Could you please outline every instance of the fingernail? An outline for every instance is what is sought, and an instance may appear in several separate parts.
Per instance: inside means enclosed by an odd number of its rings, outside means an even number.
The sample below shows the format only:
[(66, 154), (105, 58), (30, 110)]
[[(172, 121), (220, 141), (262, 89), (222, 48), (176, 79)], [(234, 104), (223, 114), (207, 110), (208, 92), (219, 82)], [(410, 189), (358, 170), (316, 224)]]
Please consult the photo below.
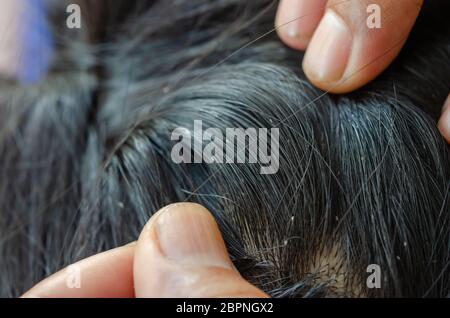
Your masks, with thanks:
[(284, 19), (287, 24), (286, 29), (288, 37), (292, 38), (296, 38), (306, 40), (310, 39), (317, 25), (312, 24), (314, 23), (309, 23), (311, 18), (315, 18), (319, 13), (317, 12), (313, 12), (314, 8), (310, 8), (305, 5), (312, 2), (299, 1), (291, 1), (289, 9), (285, 9), (286, 13)]
[(221, 267), (231, 269), (233, 265), (230, 260), (223, 240), (213, 216), (206, 209), (199, 205), (193, 204), (177, 204), (177, 205), (169, 207), (162, 213), (158, 217), (156, 221), (156, 234), (158, 238), (161, 250), (167, 259), (186, 265), (206, 267)]
[(311, 40), (309, 47), (305, 55), (304, 64), (305, 73), (316, 80), (327, 82), (335, 82), (341, 79), (343, 76), (350, 57), (352, 46), (352, 35), (349, 28), (342, 18), (332, 11), (328, 10)]
[(280, 4), (277, 20), (277, 24), (281, 29), (279, 30), (289, 38), (294, 40), (297, 47), (306, 47), (312, 36), (323, 14), (326, 3), (325, 0), (306, 1), (300, 0), (283, 0)]

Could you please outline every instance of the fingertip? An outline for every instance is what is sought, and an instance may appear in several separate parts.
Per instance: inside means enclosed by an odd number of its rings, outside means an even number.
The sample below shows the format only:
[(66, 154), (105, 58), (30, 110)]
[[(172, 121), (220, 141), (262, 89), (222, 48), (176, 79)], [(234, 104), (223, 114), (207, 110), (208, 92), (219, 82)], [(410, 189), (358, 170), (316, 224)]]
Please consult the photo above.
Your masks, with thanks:
[(114, 298), (118, 297), (123, 298), (130, 298), (134, 297), (133, 281), (133, 260), (135, 249), (135, 244), (131, 244), (98, 254), (71, 265), (42, 281), (24, 294), (21, 298)]
[(438, 123), (438, 126), (439, 130), (448, 143), (450, 143), (450, 95), (449, 95), (444, 105), (442, 114)]
[(266, 295), (254, 286), (245, 281), (236, 270), (231, 261), (216, 222), (210, 212), (201, 205), (189, 203), (181, 203), (171, 205), (162, 209), (153, 216), (146, 226), (138, 241), (134, 262), (135, 295), (140, 298), (167, 297), (181, 297), (185, 298), (210, 297), (262, 297)]
[(290, 47), (297, 50), (305, 50), (308, 45), (313, 34), (323, 15), (326, 4), (326, 0), (282, 0), (279, 5), (276, 17), (275, 24), (278, 35), (283, 42)]
[(324, 17), (321, 21), (310, 42), (303, 61), (303, 68), (306, 75), (313, 84), (325, 91), (333, 93), (347, 93), (362, 87), (374, 79), (388, 67), (400, 52), (415, 22), (421, 6), (416, 3), (404, 1), (381, 0), (353, 2), (334, 0), (330, 0)]
[(331, 85), (341, 80), (343, 76), (351, 54), (353, 38), (350, 28), (342, 18), (331, 10), (327, 10), (319, 26), (314, 35), (303, 60), (303, 68), (306, 75), (314, 84), (325, 87), (327, 83)]

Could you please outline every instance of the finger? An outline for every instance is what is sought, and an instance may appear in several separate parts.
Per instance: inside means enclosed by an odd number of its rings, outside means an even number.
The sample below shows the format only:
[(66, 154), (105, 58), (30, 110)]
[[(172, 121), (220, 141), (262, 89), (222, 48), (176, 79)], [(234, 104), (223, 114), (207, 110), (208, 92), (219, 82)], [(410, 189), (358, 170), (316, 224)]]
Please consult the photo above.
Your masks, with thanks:
[(49, 277), (34, 287), (22, 296), (24, 298), (128, 298), (134, 297), (133, 278), (133, 260), (135, 248), (135, 244), (131, 244), (126, 246), (111, 250), (91, 257), (83, 260)]
[(279, 5), (275, 24), (277, 29), (277, 32), (284, 43), (295, 49), (301, 50), (305, 50), (324, 13), (327, 0), (282, 0)]
[(450, 142), (450, 95), (449, 95), (444, 105), (442, 114), (438, 124), (438, 127), (441, 133), (447, 141), (449, 144)]
[(423, 0), (330, 0), (323, 18), (313, 36), (306, 52), (303, 62), (303, 70), (312, 83), (323, 90), (335, 93), (343, 93), (352, 91), (368, 83), (385, 70), (401, 50), (418, 16)]
[(211, 214), (204, 208), (195, 204), (174, 204), (160, 211), (150, 220), (141, 234), (137, 244), (134, 262), (135, 291), (137, 297), (173, 297), (177, 298), (246, 297), (267, 297), (264, 293), (244, 280), (234, 268), (227, 251), (217, 225)]

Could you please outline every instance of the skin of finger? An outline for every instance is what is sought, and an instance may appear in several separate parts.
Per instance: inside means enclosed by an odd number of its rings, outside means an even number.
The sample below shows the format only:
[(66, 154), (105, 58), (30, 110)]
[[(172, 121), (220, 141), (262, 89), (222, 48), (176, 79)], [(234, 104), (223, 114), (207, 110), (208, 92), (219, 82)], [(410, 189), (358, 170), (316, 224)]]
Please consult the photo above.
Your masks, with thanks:
[(442, 110), (442, 114), (440, 119), (438, 123), (438, 127), (442, 135), (449, 144), (450, 144), (450, 94), (449, 94), (446, 101), (445, 100), (444, 106)]
[(280, 38), (285, 44), (294, 49), (301, 50), (305, 50), (309, 42), (323, 15), (327, 0), (282, 0), (280, 2), (275, 21), (275, 27)]
[[(179, 263), (167, 259), (161, 250), (155, 228), (155, 223), (159, 215), (165, 212), (165, 208), (154, 215), (145, 227), (141, 234), (137, 243), (134, 264), (135, 293), (137, 298), (201, 298), (205, 297), (209, 298), (224, 297), (268, 297), (264, 293), (244, 280), (235, 270), (216, 266), (206, 267), (193, 266)], [(206, 210), (202, 207), (194, 204), (183, 204), (186, 209), (201, 209)]]
[[(336, 93), (346, 93), (358, 89), (372, 80), (385, 70), (397, 56), (405, 43), (421, 9), (424, 0), (330, 0), (327, 5), (327, 10), (331, 10), (346, 22), (352, 31), (353, 43), (352, 51), (348, 62), (347, 69), (341, 81), (333, 82), (319, 81), (309, 74), (308, 65), (303, 65), (305, 73), (313, 84), (325, 91)], [(370, 13), (367, 12), (369, 5), (379, 5), (381, 16), (381, 28), (369, 28), (367, 23)]]
[(129, 244), (129, 245), (114, 249), (88, 258), (74, 264), (71, 268), (76, 268), (80, 276), (80, 283), (79, 288), (71, 288), (68, 282), (73, 272), (68, 270), (70, 267), (60, 271), (41, 282), (35, 286), (22, 296), (22, 298), (130, 298), (134, 297), (133, 274), (133, 261), (135, 249), (135, 244)]

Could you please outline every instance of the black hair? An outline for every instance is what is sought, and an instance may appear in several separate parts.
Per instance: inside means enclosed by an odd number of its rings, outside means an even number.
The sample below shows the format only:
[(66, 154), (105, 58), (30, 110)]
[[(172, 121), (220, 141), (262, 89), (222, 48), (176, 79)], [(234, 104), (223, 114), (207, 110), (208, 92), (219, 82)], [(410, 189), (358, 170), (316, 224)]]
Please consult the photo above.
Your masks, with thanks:
[[(215, 215), (234, 263), (245, 278), (274, 297), (444, 297), (450, 294), (450, 150), (435, 126), (450, 84), (450, 32), (443, 12), (449, 12), (449, 1), (428, 0), (408, 43), (395, 63), (374, 82), (351, 94), (335, 96), (311, 87), (300, 68), (301, 54), (284, 46), (272, 31), (277, 1), (205, 0), (79, 1), (84, 19), (80, 31), (65, 28), (65, 1), (47, 1), (56, 49), (50, 73), (36, 85), (25, 87), (4, 78), (0, 92), (0, 296), (17, 296), (48, 275), (80, 259), (135, 240), (150, 216), (166, 204), (182, 201), (199, 202)], [(204, 128), (280, 128), (278, 173), (262, 175), (258, 164), (175, 164), (171, 158), (171, 133), (180, 126), (191, 130), (195, 120), (202, 120)], [(377, 264), (381, 270), (381, 288), (367, 288), (368, 265)]]

